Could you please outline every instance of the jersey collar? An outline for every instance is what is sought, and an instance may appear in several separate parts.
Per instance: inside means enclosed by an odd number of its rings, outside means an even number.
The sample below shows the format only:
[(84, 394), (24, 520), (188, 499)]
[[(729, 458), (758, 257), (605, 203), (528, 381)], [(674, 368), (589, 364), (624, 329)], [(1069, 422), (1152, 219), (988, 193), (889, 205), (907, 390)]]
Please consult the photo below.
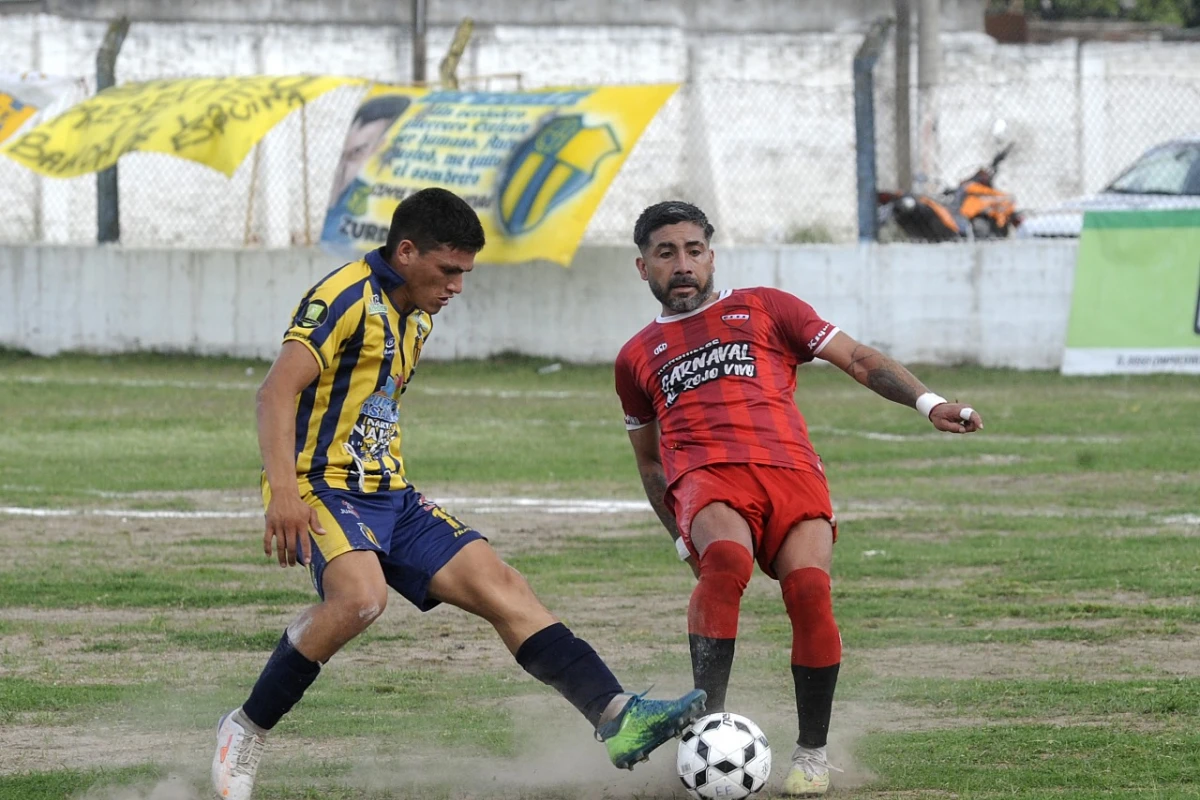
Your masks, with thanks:
[(719, 292), (717, 299), (699, 308), (689, 312), (667, 316), (660, 315), (656, 318), (656, 322), (662, 324), (680, 321), (702, 313), (726, 298), (731, 295), (732, 290), (728, 289), (724, 289)]
[(405, 284), (405, 280), (394, 270), (383, 255), (383, 247), (367, 252), (364, 259), (367, 264), (378, 280), (383, 291), (389, 293)]

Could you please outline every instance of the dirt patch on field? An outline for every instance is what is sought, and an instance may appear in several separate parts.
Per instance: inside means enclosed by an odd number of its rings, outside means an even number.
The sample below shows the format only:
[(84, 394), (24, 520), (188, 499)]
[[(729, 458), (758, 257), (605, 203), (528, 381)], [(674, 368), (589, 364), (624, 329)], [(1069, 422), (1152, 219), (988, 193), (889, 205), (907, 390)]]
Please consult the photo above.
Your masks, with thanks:
[[(515, 759), (484, 759), (455, 755), (452, 763), (432, 753), (395, 754), (379, 741), (353, 738), (310, 740), (280, 730), (270, 756), (278, 765), (315, 759), (353, 763), (354, 769), (337, 783), (372, 791), (449, 785), (452, 797), (529, 797), (531, 793), (557, 793), (582, 798), (682, 796), (670, 765), (674, 748), (669, 746), (633, 773), (614, 772), (584, 722), (530, 678), (530, 695), (508, 701), (521, 744)], [(62, 609), (0, 608), (0, 622), (13, 622), (21, 629), (0, 638), (0, 674), (74, 683), (132, 683), (165, 676), (201, 691), (215, 691), (236, 676), (244, 676), (247, 690), (266, 652), (206, 652), (164, 645), (156, 629), (247, 632), (283, 630), (297, 609)], [(1135, 636), (1099, 644), (1052, 641), (1023, 644), (917, 645), (857, 651), (847, 642), (846, 664), (882, 678), (1061, 678), (1093, 680), (1200, 675), (1199, 627), (1171, 636)], [(64, 768), (87, 769), (158, 763), (175, 778), (136, 789), (92, 791), (86, 800), (189, 800), (204, 797), (213, 733), (206, 727), (163, 730), (167, 723), (143, 709), (124, 709), (84, 725), (46, 725), (25, 716), (0, 727), (1, 774)], [(521, 674), (489, 624), (451, 608), (420, 615), (394, 595), (388, 610), (364, 638), (370, 646), (350, 647), (327, 666), (325, 680), (347, 683), (370, 680), (382, 669), (425, 669), (456, 674)], [(30, 541), (61, 551), (63, 563), (86, 563), (103, 543), (103, 569), (134, 569), (159, 553), (194, 554), (201, 546), (191, 540), (216, 538), (256, 554), (261, 536), (260, 522), (249, 517), (159, 519), (69, 516), (5, 518), (0, 545)], [(576, 594), (560, 587), (547, 604), (619, 668), (653, 666), (662, 656), (681, 657), (690, 575), (681, 564), (678, 572), (637, 596), (614, 596), (602, 586), (585, 586)], [(593, 513), (491, 512), (447, 504), (448, 509), (489, 536), (501, 556), (557, 550), (574, 538), (663, 535), (650, 512)], [(879, 731), (914, 731), (983, 724), (984, 720), (946, 716), (946, 711), (882, 701), (838, 701), (830, 750), (833, 762), (847, 771), (834, 780), (844, 790), (860, 785), (872, 777), (853, 762), (854, 744), (862, 735)], [(781, 685), (738, 708), (763, 725), (775, 747), (775, 783), (783, 779), (795, 734), (790, 679), (780, 674)], [(258, 514), (254, 495), (199, 491), (181, 496), (137, 495), (138, 503)], [(992, 574), (989, 567), (944, 572), (932, 585), (952, 589)], [(120, 637), (122, 628), (134, 628), (132, 648), (109, 652), (96, 644), (107, 636)], [(747, 592), (750, 598), (778, 598), (778, 585), (756, 574)], [(765, 644), (738, 647), (741, 664), (779, 655)], [(890, 516), (912, 510), (852, 503), (850, 514)], [(687, 687), (688, 675), (670, 675), (652, 692), (659, 697)], [(265, 584), (303, 586), (307, 579), (297, 570), (282, 578), (263, 571)], [(930, 587), (930, 582), (895, 579), (870, 584), (894, 589)], [(984, 628), (1039, 628), (1025, 620), (996, 620)], [(1095, 600), (1134, 606), (1146, 598), (1106, 595)], [(467, 497), (466, 493), (433, 486), (429, 497)], [(103, 499), (108, 508), (129, 508), (130, 496)], [(1107, 621), (1080, 621), (1070, 626), (1105, 626)], [(230, 569), (253, 569), (239, 562)]]

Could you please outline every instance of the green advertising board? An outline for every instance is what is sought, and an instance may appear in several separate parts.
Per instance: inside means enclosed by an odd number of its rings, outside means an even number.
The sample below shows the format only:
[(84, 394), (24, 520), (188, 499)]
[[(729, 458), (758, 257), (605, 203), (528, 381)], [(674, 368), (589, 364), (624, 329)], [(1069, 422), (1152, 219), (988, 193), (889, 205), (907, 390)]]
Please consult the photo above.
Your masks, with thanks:
[(1079, 247), (1062, 373), (1071, 375), (1174, 373), (1200, 374), (1200, 209), (1086, 213)]

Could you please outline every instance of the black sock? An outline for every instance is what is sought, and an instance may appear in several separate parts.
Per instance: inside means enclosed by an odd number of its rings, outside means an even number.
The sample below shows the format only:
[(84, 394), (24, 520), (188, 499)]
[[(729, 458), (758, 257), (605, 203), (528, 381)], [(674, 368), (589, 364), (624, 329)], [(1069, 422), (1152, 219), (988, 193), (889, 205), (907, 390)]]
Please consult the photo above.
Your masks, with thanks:
[(792, 665), (799, 724), (798, 744), (810, 748), (824, 747), (827, 743), (827, 738), (831, 714), (832, 703), (840, 665), (836, 664), (828, 667), (815, 668)]
[(243, 713), (254, 723), (265, 730), (271, 730), (303, 695), (306, 690), (316, 678), (320, 670), (320, 664), (309, 660), (295, 649), (285, 631), (242, 708)]
[(726, 694), (735, 652), (736, 639), (722, 639), (703, 637), (696, 634), (689, 634), (689, 645), (695, 688), (706, 691), (705, 713), (715, 713), (724, 711)]
[(519, 648), (515, 656), (517, 663), (534, 677), (555, 689), (588, 719), (594, 728), (612, 699), (623, 692), (622, 686), (601, 658), (587, 642), (578, 638), (562, 623), (555, 623), (531, 635)]

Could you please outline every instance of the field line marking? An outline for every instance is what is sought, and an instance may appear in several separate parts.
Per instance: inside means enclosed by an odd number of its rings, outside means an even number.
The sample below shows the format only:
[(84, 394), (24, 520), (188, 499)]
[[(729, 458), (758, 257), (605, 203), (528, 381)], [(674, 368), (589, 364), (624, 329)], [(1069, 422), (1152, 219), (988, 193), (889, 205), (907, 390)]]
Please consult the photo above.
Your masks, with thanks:
[[(647, 501), (574, 498), (491, 497), (449, 497), (436, 499), (437, 503), (459, 513), (531, 513), (583, 515), (649, 512), (653, 509)], [(0, 506), (0, 515), (40, 518), (95, 517), (134, 519), (260, 519), (264, 516), (261, 510), (198, 511), (96, 508), (80, 508), (76, 509)]]
[[(36, 385), (95, 386), (101, 387), (205, 389), (247, 391), (257, 390), (259, 383), (243, 381), (208, 381), (84, 377), (30, 375), (0, 376), (0, 383), (10, 383)], [(432, 396), (480, 397), (498, 399), (558, 399), (607, 397), (610, 393), (590, 390), (510, 390), (483, 388), (444, 388), (428, 386), (417, 383), (409, 387), (409, 391)]]

